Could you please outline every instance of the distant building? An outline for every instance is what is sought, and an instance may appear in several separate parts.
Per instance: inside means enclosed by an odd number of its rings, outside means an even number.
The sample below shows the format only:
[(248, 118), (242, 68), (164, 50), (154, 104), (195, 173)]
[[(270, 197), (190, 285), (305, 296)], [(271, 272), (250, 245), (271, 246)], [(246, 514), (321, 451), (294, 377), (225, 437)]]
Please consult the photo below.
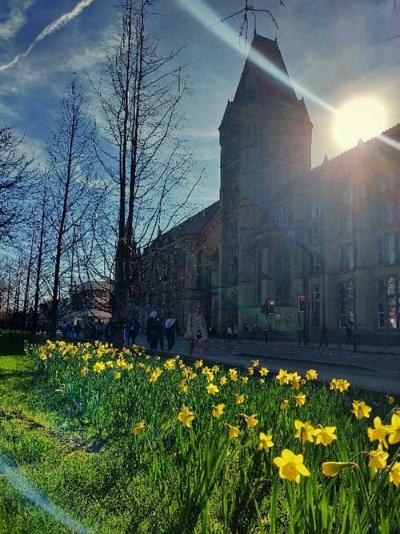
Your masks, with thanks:
[(69, 304), (61, 315), (60, 319), (62, 323), (71, 322), (75, 323), (79, 320), (82, 325), (98, 321), (106, 323), (111, 319), (110, 305), (111, 291), (111, 284), (107, 281), (88, 281), (75, 285), (70, 294)]
[[(400, 331), (400, 151), (376, 138), (363, 143), (311, 170), (312, 125), (304, 101), (298, 99), (292, 87), (283, 84), (262, 70), (249, 57), (246, 61), (233, 101), (229, 101), (220, 126), (221, 166), (220, 201), (154, 241), (147, 251), (146, 275), (154, 278), (144, 288), (148, 305), (175, 309), (180, 318), (185, 317), (194, 302), (200, 300), (205, 306), (209, 326), (216, 326), (221, 334), (227, 325), (238, 326), (240, 334), (244, 332), (246, 324), (263, 325), (266, 319), (264, 303), (268, 300), (274, 301), (273, 312), (267, 316), (273, 335), (286, 339), (295, 337), (298, 329), (316, 336), (325, 323), (331, 336), (340, 336), (350, 325), (368, 342), (397, 342)], [(255, 34), (251, 48), (287, 75), (286, 68), (277, 42)], [(388, 137), (400, 143), (400, 124), (384, 133)], [(299, 306), (299, 297), (304, 297), (304, 306)]]
[(221, 227), (219, 212), (219, 203), (216, 202), (176, 227), (155, 239), (150, 246), (145, 249), (141, 258), (142, 266), (140, 278), (140, 284), (141, 292), (144, 296), (142, 314), (142, 324), (149, 312), (155, 309), (164, 316), (168, 313), (172, 313), (176, 316), (181, 333), (184, 333), (187, 317), (193, 306), (197, 302), (201, 303), (209, 326), (217, 326), (217, 314), (216, 316), (219, 259), (218, 254)]

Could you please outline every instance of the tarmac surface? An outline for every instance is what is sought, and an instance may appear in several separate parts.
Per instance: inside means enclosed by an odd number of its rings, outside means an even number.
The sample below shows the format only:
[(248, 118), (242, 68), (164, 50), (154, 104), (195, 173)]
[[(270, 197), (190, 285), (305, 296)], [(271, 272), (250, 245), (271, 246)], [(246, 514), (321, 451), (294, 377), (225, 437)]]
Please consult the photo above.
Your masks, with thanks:
[[(318, 371), (320, 379), (329, 380), (334, 377), (339, 378), (347, 378), (354, 386), (373, 391), (396, 394), (400, 394), (400, 347), (382, 347), (359, 345), (355, 352), (352, 345), (332, 345), (327, 348), (321, 348), (315, 344), (311, 344), (307, 347), (299, 347), (293, 342), (271, 342), (267, 345), (262, 341), (210, 339), (206, 342), (204, 349), (204, 361), (218, 362), (228, 366), (248, 366), (251, 360), (257, 358), (272, 371), (278, 371), (282, 368), (303, 373), (309, 368), (313, 368)], [(195, 352), (191, 358), (189, 354), (187, 340), (178, 337), (172, 353), (181, 355), (188, 359), (198, 359), (199, 354)], [(142, 335), (136, 342), (147, 346), (146, 338)], [(165, 349), (167, 344), (165, 339)]]

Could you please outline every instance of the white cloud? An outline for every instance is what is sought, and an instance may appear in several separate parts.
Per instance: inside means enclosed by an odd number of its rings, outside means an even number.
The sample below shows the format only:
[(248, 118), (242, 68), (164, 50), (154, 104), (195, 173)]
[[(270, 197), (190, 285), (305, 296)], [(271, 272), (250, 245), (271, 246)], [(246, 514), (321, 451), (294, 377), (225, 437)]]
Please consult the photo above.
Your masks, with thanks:
[(7, 70), (14, 66), (22, 58), (28, 56), (37, 43), (43, 40), (48, 36), (62, 28), (80, 14), (83, 10), (91, 5), (95, 0), (80, 0), (76, 6), (70, 11), (66, 13), (45, 27), (32, 42), (25, 52), (23, 52), (15, 56), (8, 64), (0, 65), (0, 72)]
[(9, 0), (9, 16), (4, 22), (0, 22), (0, 42), (5, 41), (11, 39), (16, 36), (25, 23), (26, 19), (26, 13), (33, 4), (35, 0)]

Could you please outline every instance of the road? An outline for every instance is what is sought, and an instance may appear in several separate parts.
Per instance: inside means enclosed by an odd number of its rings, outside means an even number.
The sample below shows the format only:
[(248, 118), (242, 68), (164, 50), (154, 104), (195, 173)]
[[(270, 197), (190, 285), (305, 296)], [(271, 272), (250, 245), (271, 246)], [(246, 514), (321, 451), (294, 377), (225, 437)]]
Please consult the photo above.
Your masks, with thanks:
[[(359, 351), (355, 352), (348, 346), (333, 346), (321, 349), (316, 346), (303, 347), (299, 348), (295, 343), (287, 342), (270, 342), (267, 347), (264, 342), (260, 341), (209, 339), (205, 348), (205, 360), (222, 363), (226, 366), (248, 366), (253, 358), (257, 358), (272, 371), (277, 371), (282, 368), (303, 373), (310, 368), (314, 368), (318, 371), (320, 379), (329, 381), (332, 377), (341, 378), (346, 378), (355, 386), (368, 390), (396, 394), (400, 394), (400, 351), (397, 347), (389, 348), (359, 346)], [(187, 342), (183, 338), (179, 338), (174, 347), (173, 352), (189, 358)], [(147, 346), (145, 338), (141, 337), (136, 341)], [(195, 354), (192, 359), (197, 359), (199, 355)]]

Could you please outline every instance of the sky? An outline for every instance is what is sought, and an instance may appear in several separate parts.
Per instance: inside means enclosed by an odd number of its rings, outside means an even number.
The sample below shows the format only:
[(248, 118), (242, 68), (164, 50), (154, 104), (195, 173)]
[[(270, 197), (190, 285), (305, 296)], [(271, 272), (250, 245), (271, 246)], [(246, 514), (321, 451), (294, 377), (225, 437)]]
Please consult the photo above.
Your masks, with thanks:
[[(387, 109), (388, 127), (400, 123), (400, 0), (285, 0), (285, 6), (281, 7), (278, 0), (252, 0), (252, 6), (271, 9), (279, 24), (278, 31), (267, 16), (257, 15), (257, 33), (272, 38), (277, 37), (290, 77), (335, 107), (354, 97), (371, 96), (380, 100)], [(115, 19), (115, 0), (0, 0), (0, 123), (12, 124), (25, 138), (26, 150), (35, 153), (39, 161), (45, 158), (45, 145), (58, 114), (60, 99), (72, 74), (77, 74), (89, 91), (90, 79), (95, 80), (107, 47)], [(191, 82), (191, 95), (184, 105), (185, 125), (183, 133), (193, 147), (197, 164), (196, 171), (205, 168), (206, 174), (197, 199), (200, 207), (217, 199), (219, 190), (219, 157), (218, 128), (228, 99), (232, 99), (242, 70), (246, 53), (246, 43), (238, 37), (234, 48), (218, 38), (218, 31), (229, 24), (238, 34), (240, 17), (212, 27), (195, 19), (187, 5), (199, 0), (160, 0), (154, 10), (150, 29), (158, 35), (165, 51), (182, 47), (179, 62)], [(333, 134), (333, 118), (331, 114), (306, 97), (305, 101), (314, 126), (312, 157), (314, 165), (318, 165), (325, 155), (332, 157), (341, 152)], [(203, 0), (215, 13), (215, 22), (241, 8), (245, 0)]]

